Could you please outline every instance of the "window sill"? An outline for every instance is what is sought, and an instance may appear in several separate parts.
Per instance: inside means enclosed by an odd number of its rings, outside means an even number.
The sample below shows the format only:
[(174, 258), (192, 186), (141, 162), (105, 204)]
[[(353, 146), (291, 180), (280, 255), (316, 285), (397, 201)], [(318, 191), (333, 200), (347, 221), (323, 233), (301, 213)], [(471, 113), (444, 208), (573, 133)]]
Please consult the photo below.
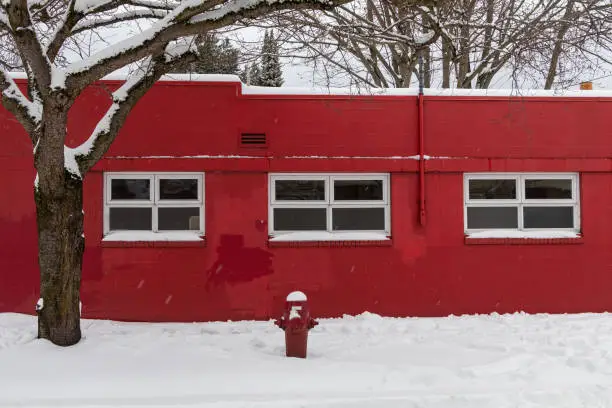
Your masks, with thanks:
[(581, 234), (573, 232), (557, 231), (553, 232), (539, 231), (532, 231), (528, 232), (520, 231), (489, 231), (485, 232), (469, 233), (464, 238), (465, 244), (472, 245), (562, 245), (583, 244), (584, 240)]
[(206, 246), (206, 239), (198, 233), (186, 231), (184, 232), (172, 232), (158, 233), (138, 231), (109, 232), (102, 240), (102, 247), (143, 247), (147, 248), (152, 247), (201, 247)]
[(374, 246), (385, 247), (392, 246), (392, 241), (388, 236), (383, 233), (340, 233), (318, 232), (296, 232), (274, 236), (269, 239), (268, 246), (272, 248), (281, 247), (357, 247)]

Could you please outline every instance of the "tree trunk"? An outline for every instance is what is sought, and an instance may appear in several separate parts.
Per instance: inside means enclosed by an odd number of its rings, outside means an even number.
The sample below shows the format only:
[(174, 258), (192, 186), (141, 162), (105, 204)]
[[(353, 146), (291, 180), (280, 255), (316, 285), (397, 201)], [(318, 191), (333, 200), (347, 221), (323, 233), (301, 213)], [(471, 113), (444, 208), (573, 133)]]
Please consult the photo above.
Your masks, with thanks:
[[(470, 52), (471, 48), (470, 44), (471, 28), (470, 24), (463, 24), (460, 28), (459, 48), (458, 53), (459, 58), (458, 63), (457, 88), (464, 88), (469, 89), (473, 87), (470, 79), (469, 81), (469, 76), (471, 69)], [(469, 0), (465, 2), (461, 17), (463, 21), (468, 22), (473, 20), (474, 8), (477, 1)]]
[(37, 184), (34, 191), (37, 214), (40, 279), (40, 299), (37, 306), (38, 320), (38, 337), (49, 340), (56, 345), (69, 346), (78, 343), (81, 338), (80, 321), (80, 290), (82, 259), (84, 251), (83, 216), (83, 193), (81, 177), (67, 171), (64, 164), (64, 143), (66, 132), (67, 107), (60, 103), (46, 106), (41, 133), (38, 137), (39, 142), (35, 152), (35, 165), (38, 171)]
[(548, 90), (552, 88), (557, 74), (558, 66), (560, 57), (563, 51), (563, 44), (564, 38), (568, 30), (569, 30), (572, 18), (572, 13), (575, 1), (571, 0), (567, 4), (564, 14), (556, 35), (554, 46), (552, 51), (546, 78), (544, 89)]
[(450, 88), (451, 58), (452, 60), (451, 49), (451, 45), (446, 37), (442, 37), (442, 88)]
[(476, 87), (479, 89), (488, 89), (492, 80), (493, 76), (493, 72), (486, 72), (488, 73), (478, 75), (477, 80)]
[(82, 260), (84, 249), (82, 198), (82, 181), (66, 174), (63, 194), (58, 197), (46, 196), (39, 188), (35, 193), (37, 214), (39, 249), (40, 287), (42, 306), (38, 312), (38, 337), (49, 340), (56, 345), (69, 346), (78, 343), (81, 337), (80, 322), (80, 287)]
[(425, 88), (431, 88), (432, 69), (431, 64), (431, 52), (429, 47), (426, 47), (423, 51), (423, 79)]

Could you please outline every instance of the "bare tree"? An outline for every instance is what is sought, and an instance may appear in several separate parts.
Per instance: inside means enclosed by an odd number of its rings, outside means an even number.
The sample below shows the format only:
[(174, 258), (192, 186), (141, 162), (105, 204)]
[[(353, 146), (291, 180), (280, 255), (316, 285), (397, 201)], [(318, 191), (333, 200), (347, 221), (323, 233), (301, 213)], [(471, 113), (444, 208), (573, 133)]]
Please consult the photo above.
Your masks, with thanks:
[[(7, 57), (0, 68), (0, 83), (2, 105), (15, 116), (30, 137), (37, 174), (34, 191), (38, 226), (41, 299), (38, 303), (38, 336), (63, 346), (73, 345), (81, 339), (79, 303), (82, 259), (84, 248), (82, 200), (84, 176), (107, 151), (133, 107), (161, 76), (177, 66), (197, 59), (197, 50), (192, 39), (197, 35), (234, 24), (240, 20), (257, 18), (278, 10), (311, 8), (328, 9), (344, 0), (26, 0), (7, 0), (0, 3), (0, 36), (8, 54), (14, 54), (14, 61)], [(131, 64), (138, 64), (138, 68), (126, 82), (112, 93), (112, 104), (83, 144), (75, 148), (65, 146), (68, 112), (78, 96), (88, 87), (108, 74)], [(101, 29), (137, 23), (144, 25), (143, 30), (88, 56), (86, 52), (81, 54), (83, 59), (66, 65), (63, 55), (90, 45)], [(27, 90), (23, 91), (6, 70), (16, 66), (23, 67), (27, 75)]]
[(439, 36), (440, 30), (431, 30), (430, 26), (435, 25), (434, 21), (428, 19), (428, 14), (417, 8), (397, 7), (386, 0), (365, 0), (350, 3), (324, 13), (290, 12), (282, 13), (268, 24), (280, 27), (281, 40), (291, 55), (300, 56), (324, 69), (330, 78), (337, 78), (343, 74), (351, 81), (375, 87), (405, 87), (409, 86), (417, 61), (418, 52), (434, 42)]
[[(540, 43), (544, 45), (543, 49), (548, 58), (546, 68), (543, 72), (546, 76), (544, 88), (549, 90), (559, 77), (560, 65), (562, 61), (575, 68), (577, 76), (583, 74), (585, 69), (590, 69), (589, 64), (599, 61), (612, 67), (612, 3), (605, 4), (595, 0), (579, 2), (575, 0), (569, 0), (566, 5), (564, 13), (559, 23), (552, 30), (544, 31)], [(570, 76), (569, 80), (575, 83), (576, 77)], [(567, 70), (560, 75), (567, 77)]]
[(531, 77), (542, 86), (550, 87), (560, 80), (560, 72), (566, 72), (569, 64), (584, 74), (586, 67), (596, 68), (610, 63), (606, 56), (611, 54), (612, 4), (607, 0), (474, 0), (438, 1), (415, 3), (409, 0), (360, 0), (323, 12), (303, 11), (282, 13), (268, 24), (278, 27), (285, 36), (285, 47), (289, 55), (302, 58), (316, 66), (326, 74), (331, 70), (330, 77), (375, 87), (408, 87), (412, 81), (418, 55), (424, 56), (424, 77), (426, 86), (437, 80), (443, 87), (473, 88), (488, 88), (499, 75), (512, 72)]

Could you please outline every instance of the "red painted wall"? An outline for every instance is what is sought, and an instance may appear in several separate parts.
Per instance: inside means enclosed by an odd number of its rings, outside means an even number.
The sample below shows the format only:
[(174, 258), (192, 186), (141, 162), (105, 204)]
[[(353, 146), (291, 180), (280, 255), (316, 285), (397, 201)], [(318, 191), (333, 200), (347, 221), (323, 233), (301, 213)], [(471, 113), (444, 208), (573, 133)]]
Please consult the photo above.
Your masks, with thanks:
[[(335, 316), (369, 311), (389, 315), (437, 316), (449, 314), (525, 311), (530, 312), (571, 312), (612, 310), (612, 171), (612, 128), (609, 123), (612, 112), (612, 98), (520, 98), (426, 97), (424, 105), (425, 154), (435, 157), (425, 163), (426, 226), (419, 225), (419, 191), (418, 162), (407, 157), (418, 154), (417, 104), (415, 96), (242, 96), (239, 83), (159, 83), (137, 106), (110, 151), (87, 177), (85, 185), (85, 234), (87, 239), (82, 290), (84, 317), (130, 320), (177, 321), (268, 318), (278, 316), (286, 294), (297, 289), (307, 292), (316, 316)], [(392, 243), (388, 246), (277, 247), (268, 243), (268, 171), (315, 172), (391, 172), (391, 201)], [(471, 245), (464, 240), (462, 188), (464, 171), (580, 171), (582, 240), (537, 243), (497, 240), (485, 245)], [(103, 171), (206, 171), (206, 244), (123, 246), (102, 243)], [(0, 153), (0, 183), (11, 198), (0, 200), (0, 311), (32, 312), (38, 295), (36, 232), (32, 190), (33, 176), (30, 141), (8, 113), (0, 110), (0, 130), (4, 148)], [(86, 91), (71, 112), (69, 128), (71, 145), (84, 140), (108, 105), (108, 92), (118, 85), (109, 81)], [(266, 132), (269, 149), (240, 149), (237, 142), (241, 132)]]

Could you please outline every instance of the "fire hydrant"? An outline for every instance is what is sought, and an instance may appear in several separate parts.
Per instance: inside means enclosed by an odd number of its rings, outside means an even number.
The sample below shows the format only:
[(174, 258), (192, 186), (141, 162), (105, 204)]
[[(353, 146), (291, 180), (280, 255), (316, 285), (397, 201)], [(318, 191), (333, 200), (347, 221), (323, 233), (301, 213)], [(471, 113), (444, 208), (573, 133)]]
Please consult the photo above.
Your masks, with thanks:
[(291, 357), (306, 358), (307, 354), (308, 331), (318, 324), (310, 315), (309, 309), (306, 295), (302, 292), (296, 291), (291, 293), (287, 296), (284, 311), (282, 317), (276, 320), (275, 324), (285, 331), (286, 356)]

